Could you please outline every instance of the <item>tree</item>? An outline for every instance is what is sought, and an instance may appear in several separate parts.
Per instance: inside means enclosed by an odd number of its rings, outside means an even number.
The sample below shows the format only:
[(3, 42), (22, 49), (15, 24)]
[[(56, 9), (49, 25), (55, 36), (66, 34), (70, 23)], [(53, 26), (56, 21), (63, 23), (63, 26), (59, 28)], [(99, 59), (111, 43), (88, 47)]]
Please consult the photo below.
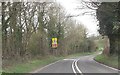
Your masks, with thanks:
[[(88, 51), (88, 41), (84, 41), (87, 39), (86, 32), (86, 28), (81, 24), (76, 23), (76, 21), (67, 16), (70, 16), (68, 15), (67, 15), (62, 6), (56, 3), (50, 2), (44, 1), (46, 2), (32, 2), (2, 2), (2, 40), (3, 60), (15, 60), (19, 62), (20, 61), (25, 61), (28, 59), (35, 57), (43, 57), (49, 55), (66, 55), (78, 52)], [(51, 46), (51, 39), (54, 37), (58, 38), (58, 48), (53, 50)], [(86, 45), (87, 43), (87, 47)]]
[(119, 3), (100, 3), (102, 4), (98, 7), (97, 12), (97, 18), (99, 21), (99, 25), (100, 29), (99, 30), (100, 34), (105, 35), (107, 35), (110, 41), (110, 53), (111, 55), (119, 53), (118, 52), (118, 42), (120, 42), (119, 40), (120, 36), (119, 32), (118, 32), (120, 25), (119, 27), (119, 22), (117, 20), (117, 10), (116, 12), (118, 4)]
[(119, 16), (119, 6), (118, 2), (100, 2), (102, 3), (98, 2), (88, 2), (83, 0), (83, 5), (86, 6), (82, 9), (87, 8), (92, 10), (96, 10), (96, 12), (97, 13), (93, 14), (90, 12), (86, 12), (91, 14), (89, 15), (93, 15), (97, 17), (99, 24), (98, 23), (99, 29), (100, 30), (98, 30), (101, 35), (104, 36), (108, 36), (110, 43), (110, 55), (118, 54), (118, 49), (119, 51), (118, 47), (120, 35), (119, 32), (120, 28), (119, 19), (118, 20)]

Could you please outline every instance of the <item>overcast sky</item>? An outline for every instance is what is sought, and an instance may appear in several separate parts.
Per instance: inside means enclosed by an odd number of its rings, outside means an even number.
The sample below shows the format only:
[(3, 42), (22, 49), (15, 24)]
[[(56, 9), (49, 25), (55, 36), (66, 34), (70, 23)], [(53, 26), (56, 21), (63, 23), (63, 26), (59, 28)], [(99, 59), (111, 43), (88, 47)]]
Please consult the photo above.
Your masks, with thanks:
[[(97, 22), (96, 22), (96, 19), (92, 16), (91, 15), (81, 15), (82, 16), (74, 17), (74, 19), (76, 19), (77, 20), (77, 22), (79, 22), (85, 25), (84, 26), (88, 29), (88, 35), (93, 35), (94, 34), (94, 35), (97, 35), (99, 34), (97, 30), (98, 30), (98, 27), (97, 27)], [(78, 10), (78, 9), (75, 8), (81, 7), (81, 3), (80, 3), (80, 0), (57, 0), (66, 10), (68, 14), (72, 14), (72, 15), (78, 15), (78, 14), (82, 14), (83, 12), (88, 12), (88, 11), (91, 11), (91, 10), (88, 9), (83, 9), (82, 11), (81, 9)], [(79, 2), (78, 1), (79, 1)], [(93, 11), (93, 10), (92, 11)], [(94, 11), (95, 12), (95, 11)]]

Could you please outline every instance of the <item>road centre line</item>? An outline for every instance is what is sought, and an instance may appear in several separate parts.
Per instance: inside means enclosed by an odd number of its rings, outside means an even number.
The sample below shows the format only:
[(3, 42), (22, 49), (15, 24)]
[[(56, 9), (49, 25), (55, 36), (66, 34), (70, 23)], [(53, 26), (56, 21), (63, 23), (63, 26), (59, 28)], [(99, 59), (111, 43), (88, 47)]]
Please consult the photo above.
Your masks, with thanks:
[(77, 63), (79, 59), (76, 61), (75, 62), (75, 66), (78, 71), (78, 72), (82, 74), (82, 73), (79, 68), (78, 69)]
[(75, 59), (72, 64), (72, 69), (75, 74), (76, 74), (76, 72), (74, 67)]
[[(83, 75), (80, 69), (78, 68), (77, 63), (79, 60), (80, 59), (75, 59), (72, 64), (72, 68), (73, 72), (77, 75), (77, 71), (76, 73), (75, 69), (76, 68), (78, 72), (82, 75)], [(74, 66), (75, 64), (75, 67)]]

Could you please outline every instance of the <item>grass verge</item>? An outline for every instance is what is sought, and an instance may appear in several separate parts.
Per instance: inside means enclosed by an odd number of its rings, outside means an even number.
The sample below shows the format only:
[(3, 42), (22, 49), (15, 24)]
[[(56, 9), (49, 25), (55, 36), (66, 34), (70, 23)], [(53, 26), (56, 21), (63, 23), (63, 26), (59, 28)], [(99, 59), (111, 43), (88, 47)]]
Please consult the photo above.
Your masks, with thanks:
[(73, 58), (81, 56), (93, 54), (91, 53), (76, 53), (78, 54), (73, 54), (66, 56), (58, 56), (60, 57), (52, 56), (46, 57), (43, 59), (35, 59), (30, 61), (26, 63), (19, 64), (15, 64), (15, 65), (5, 69), (4, 70), (3, 72), (8, 73), (27, 73), (31, 71), (36, 70), (38, 68), (40, 68), (44, 66), (59, 60), (67, 58)]
[(47, 57), (46, 57), (42, 59), (34, 59), (25, 63), (20, 63), (22, 64), (18, 63), (20, 64), (16, 64), (12, 66), (5, 69), (4, 68), (4, 72), (9, 73), (27, 73), (37, 68), (38, 67), (42, 67), (50, 63), (54, 62), (63, 58), (64, 57), (60, 57), (51, 56)]
[(109, 57), (102, 54), (100, 55), (98, 55), (93, 59), (100, 63), (104, 64), (108, 66), (113, 67), (118, 69), (118, 56), (111, 56)]

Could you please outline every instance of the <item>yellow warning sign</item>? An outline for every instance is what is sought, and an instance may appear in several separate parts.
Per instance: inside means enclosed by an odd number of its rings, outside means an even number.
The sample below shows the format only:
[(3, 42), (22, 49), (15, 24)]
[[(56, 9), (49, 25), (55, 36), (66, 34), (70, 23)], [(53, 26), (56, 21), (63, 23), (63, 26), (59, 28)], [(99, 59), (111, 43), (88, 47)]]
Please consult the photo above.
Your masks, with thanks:
[(52, 48), (57, 48), (58, 44), (57, 42), (57, 38), (52, 38)]

